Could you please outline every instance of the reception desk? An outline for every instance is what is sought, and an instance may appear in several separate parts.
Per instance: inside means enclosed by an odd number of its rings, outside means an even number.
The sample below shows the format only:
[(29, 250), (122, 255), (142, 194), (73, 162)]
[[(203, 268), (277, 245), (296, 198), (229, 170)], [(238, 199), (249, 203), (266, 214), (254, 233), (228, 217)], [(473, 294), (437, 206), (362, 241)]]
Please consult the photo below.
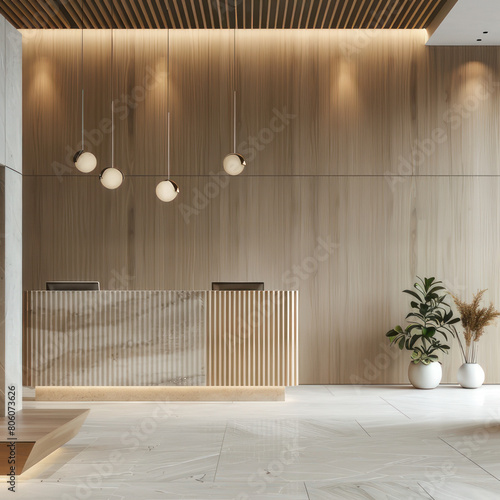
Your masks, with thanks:
[(289, 386), (298, 384), (298, 291), (31, 291), (25, 293), (24, 336), (24, 384), (28, 386), (239, 386)]

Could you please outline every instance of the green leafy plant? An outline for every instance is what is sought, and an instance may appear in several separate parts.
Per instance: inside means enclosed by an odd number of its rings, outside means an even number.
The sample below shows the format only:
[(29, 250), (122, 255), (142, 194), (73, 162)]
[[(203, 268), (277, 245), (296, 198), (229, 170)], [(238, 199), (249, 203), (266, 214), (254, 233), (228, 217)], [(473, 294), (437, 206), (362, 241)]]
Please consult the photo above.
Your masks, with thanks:
[(421, 279), (417, 277), (419, 281), (414, 284), (413, 290), (402, 291), (412, 297), (410, 304), (411, 310), (406, 317), (408, 324), (404, 330), (399, 324), (385, 335), (390, 339), (391, 345), (397, 344), (401, 350), (405, 349), (412, 351), (411, 358), (412, 362), (416, 364), (420, 362), (426, 365), (438, 360), (437, 352), (447, 353), (450, 348), (447, 344), (442, 343), (442, 339), (448, 341), (448, 335), (456, 336), (455, 324), (459, 322), (460, 318), (455, 317), (451, 308), (445, 301), (449, 294), (446, 290), (441, 281), (437, 281), (434, 277)]

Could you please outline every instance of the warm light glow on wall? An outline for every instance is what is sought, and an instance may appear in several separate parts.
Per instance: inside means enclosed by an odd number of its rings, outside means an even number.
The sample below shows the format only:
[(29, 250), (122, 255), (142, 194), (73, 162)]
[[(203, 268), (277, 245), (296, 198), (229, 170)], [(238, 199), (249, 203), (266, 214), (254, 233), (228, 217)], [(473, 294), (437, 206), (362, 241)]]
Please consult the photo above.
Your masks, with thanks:
[(332, 100), (332, 105), (335, 109), (346, 110), (352, 113), (357, 113), (359, 106), (358, 72), (355, 61), (349, 58), (339, 58), (337, 62), (331, 64)]
[(472, 61), (458, 67), (453, 73), (452, 80), (452, 94), (453, 104), (458, 104), (475, 109), (483, 102), (487, 101), (488, 97), (493, 90), (491, 82), (493, 81), (494, 75), (492, 69), (485, 64), (477, 61)]
[(351, 61), (341, 60), (340, 65), (338, 79), (338, 90), (342, 97), (346, 97), (356, 95), (357, 91), (357, 73), (356, 69), (354, 65)]
[[(42, 57), (36, 61), (35, 65), (36, 67), (34, 73), (36, 76), (32, 81), (29, 90), (29, 100), (33, 99), (37, 106), (52, 106), (56, 97), (57, 88), (56, 88), (54, 74), (54, 69), (49, 58), (47, 57)], [(39, 99), (41, 94), (44, 99)]]

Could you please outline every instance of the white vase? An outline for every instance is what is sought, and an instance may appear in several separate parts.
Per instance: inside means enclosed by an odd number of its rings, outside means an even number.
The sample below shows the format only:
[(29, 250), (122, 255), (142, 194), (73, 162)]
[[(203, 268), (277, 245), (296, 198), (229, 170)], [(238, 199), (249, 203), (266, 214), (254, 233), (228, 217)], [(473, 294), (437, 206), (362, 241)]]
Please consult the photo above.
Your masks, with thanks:
[(473, 389), (481, 387), (485, 379), (485, 375), (484, 371), (480, 365), (476, 363), (463, 363), (458, 370), (457, 377), (458, 383), (464, 388)]
[(432, 389), (438, 386), (442, 377), (442, 365), (438, 362), (433, 362), (426, 365), (422, 363), (416, 363), (410, 362), (408, 370), (408, 377), (411, 383), (415, 388), (422, 389)]

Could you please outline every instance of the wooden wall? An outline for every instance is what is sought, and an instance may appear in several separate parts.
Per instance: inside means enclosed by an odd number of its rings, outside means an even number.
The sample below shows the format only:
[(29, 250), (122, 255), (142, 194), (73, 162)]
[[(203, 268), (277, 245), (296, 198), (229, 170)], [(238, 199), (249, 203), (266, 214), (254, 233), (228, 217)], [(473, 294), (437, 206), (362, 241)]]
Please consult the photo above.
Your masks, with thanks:
[[(163, 204), (155, 197), (155, 184), (165, 175), (166, 31), (116, 31), (115, 35), (116, 161), (126, 175), (124, 186), (112, 193), (101, 187), (96, 174), (79, 174), (70, 163), (80, 139), (80, 33), (76, 31), (24, 31), (24, 289), (42, 289), (46, 280), (98, 279), (106, 289), (209, 289), (212, 281), (264, 280), (267, 289), (300, 289), (300, 383), (405, 383), (409, 354), (388, 348), (384, 333), (404, 318), (408, 302), (400, 291), (412, 285), (415, 275), (440, 277), (451, 290), (468, 298), (479, 288), (489, 288), (488, 297), (500, 307), (499, 197), (500, 72), (498, 48), (425, 48), (426, 31), (237, 31), (238, 145), (249, 161), (244, 173), (235, 179), (221, 174), (221, 160), (231, 149), (231, 75), (232, 31), (172, 31), (170, 73), (172, 136), (172, 175), (182, 191), (173, 204)], [(88, 144), (104, 168), (110, 161), (109, 31), (85, 31), (86, 128), (96, 144)], [(480, 358), (489, 382), (500, 383), (500, 326), (490, 328), (482, 343)], [(455, 382), (460, 359), (457, 346), (444, 361), (444, 382)]]

